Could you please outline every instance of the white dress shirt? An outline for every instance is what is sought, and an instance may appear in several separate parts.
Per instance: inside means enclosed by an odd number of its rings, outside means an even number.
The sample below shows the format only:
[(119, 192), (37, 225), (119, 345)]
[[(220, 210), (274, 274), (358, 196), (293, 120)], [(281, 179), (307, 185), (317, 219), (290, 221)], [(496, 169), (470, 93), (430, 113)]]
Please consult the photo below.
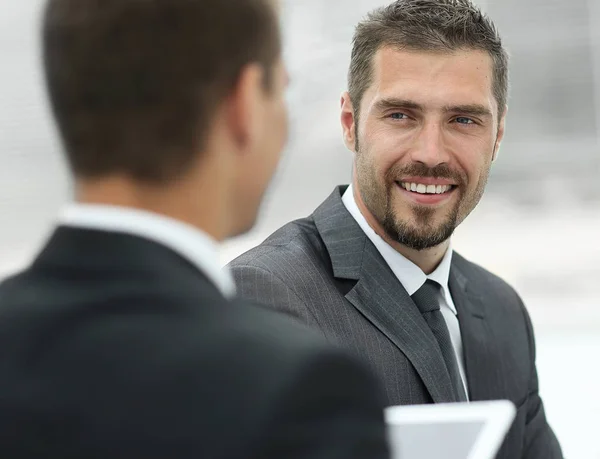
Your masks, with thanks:
[(112, 232), (125, 233), (146, 238), (169, 248), (188, 260), (207, 276), (217, 287), (225, 297), (230, 298), (235, 295), (235, 286), (230, 270), (221, 268), (218, 243), (210, 236), (204, 232), (192, 226), (174, 219), (161, 215), (131, 208), (117, 206), (73, 203), (65, 207), (59, 217), (59, 224), (72, 227)]
[(439, 298), (441, 312), (447, 325), (463, 383), (465, 387), (465, 393), (468, 394), (462, 348), (462, 340), (456, 308), (451, 296), (448, 283), (452, 257), (452, 249), (448, 248), (440, 264), (430, 275), (426, 275), (420, 268), (393, 248), (372, 229), (358, 208), (354, 197), (352, 184), (350, 185), (342, 197), (344, 205), (377, 249), (407, 292), (411, 296), (429, 279), (438, 283), (441, 287)]

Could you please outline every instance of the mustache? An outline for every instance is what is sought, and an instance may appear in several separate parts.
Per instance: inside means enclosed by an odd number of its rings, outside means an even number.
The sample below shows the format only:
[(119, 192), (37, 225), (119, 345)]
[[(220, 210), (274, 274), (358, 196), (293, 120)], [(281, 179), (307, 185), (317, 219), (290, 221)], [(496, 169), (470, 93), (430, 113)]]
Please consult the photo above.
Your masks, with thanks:
[(465, 181), (463, 177), (459, 172), (452, 169), (447, 164), (440, 164), (432, 168), (422, 163), (413, 163), (405, 166), (395, 166), (389, 169), (386, 175), (388, 182), (397, 181), (399, 178), (408, 176), (413, 177), (440, 178), (451, 180), (461, 186)]

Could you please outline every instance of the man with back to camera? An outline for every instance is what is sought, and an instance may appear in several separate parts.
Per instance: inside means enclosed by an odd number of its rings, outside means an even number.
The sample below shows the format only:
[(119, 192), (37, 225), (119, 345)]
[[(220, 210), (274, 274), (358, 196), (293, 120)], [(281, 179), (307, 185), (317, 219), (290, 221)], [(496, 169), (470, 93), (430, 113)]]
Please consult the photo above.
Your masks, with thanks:
[(354, 153), (352, 185), (337, 187), (311, 216), (287, 224), (255, 248), (230, 263), (240, 296), (291, 314), (367, 360), (385, 382), (388, 405), (507, 399), (517, 406), (517, 417), (497, 457), (504, 459), (561, 459), (561, 448), (546, 419), (538, 388), (534, 335), (529, 315), (519, 295), (504, 281), (452, 251), (450, 239), (453, 232), (479, 202), (504, 134), (508, 87), (508, 57), (494, 23), (468, 0), (399, 0), (372, 12), (355, 30), (348, 80), (349, 89), (341, 98), (341, 121), (345, 145)]
[(44, 63), (51, 104), (76, 184), (76, 203), (66, 206), (49, 241), (27, 269), (0, 284), (0, 458), (35, 457), (135, 459), (170, 458), (387, 458), (382, 396), (375, 378), (348, 355), (287, 318), (261, 308), (233, 301), (234, 287), (229, 273), (220, 271), (217, 242), (252, 228), (263, 193), (278, 161), (287, 134), (284, 92), (287, 78), (281, 58), (278, 17), (273, 0), (49, 0), (45, 10), (43, 34)]

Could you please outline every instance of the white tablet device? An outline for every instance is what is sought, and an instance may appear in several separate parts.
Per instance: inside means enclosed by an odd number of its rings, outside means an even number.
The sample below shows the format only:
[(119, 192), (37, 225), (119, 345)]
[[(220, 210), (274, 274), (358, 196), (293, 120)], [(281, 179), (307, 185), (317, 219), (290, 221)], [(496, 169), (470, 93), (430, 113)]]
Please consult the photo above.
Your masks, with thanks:
[(464, 403), (397, 406), (386, 408), (385, 413), (389, 441), (393, 459), (494, 459), (511, 425), (516, 413), (514, 405), (508, 401), (491, 401)]

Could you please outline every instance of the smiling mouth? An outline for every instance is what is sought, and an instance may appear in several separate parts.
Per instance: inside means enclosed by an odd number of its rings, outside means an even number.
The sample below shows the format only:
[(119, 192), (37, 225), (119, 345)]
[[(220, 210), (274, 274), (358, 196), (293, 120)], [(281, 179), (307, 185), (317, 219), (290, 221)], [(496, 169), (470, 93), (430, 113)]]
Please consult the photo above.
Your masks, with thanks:
[(396, 182), (399, 186), (407, 191), (425, 195), (438, 195), (447, 194), (454, 190), (457, 186), (456, 185), (426, 184), (411, 182)]

